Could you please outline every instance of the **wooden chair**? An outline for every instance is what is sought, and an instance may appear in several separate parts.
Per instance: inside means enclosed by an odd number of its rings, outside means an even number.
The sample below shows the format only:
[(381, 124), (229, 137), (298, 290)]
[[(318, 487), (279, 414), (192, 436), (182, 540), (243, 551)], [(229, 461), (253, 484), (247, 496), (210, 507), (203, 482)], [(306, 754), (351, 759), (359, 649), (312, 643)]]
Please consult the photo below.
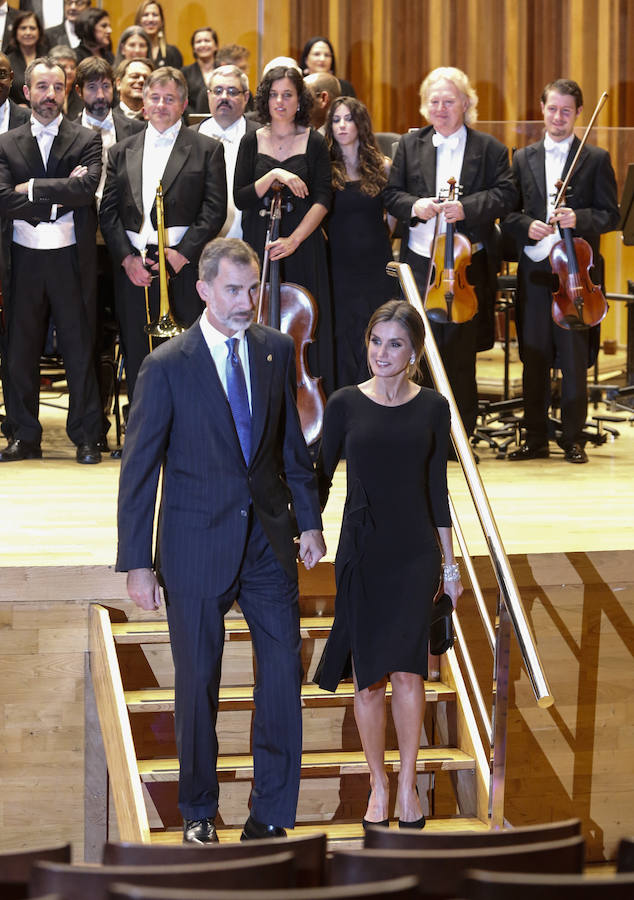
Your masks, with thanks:
[(102, 863), (109, 865), (143, 866), (148, 865), (176, 865), (201, 862), (200, 852), (213, 855), (205, 858), (206, 862), (217, 862), (273, 855), (282, 852), (290, 852), (294, 859), (296, 888), (324, 885), (327, 838), (325, 832), (301, 836), (290, 836), (283, 841), (276, 839), (253, 840), (248, 842), (220, 843), (206, 846), (176, 844), (172, 845), (156, 844), (105, 843)]
[(468, 871), (460, 891), (460, 896), (466, 900), (533, 900), (537, 899), (542, 900), (630, 900), (634, 895), (634, 874), (624, 874), (605, 877), (579, 875), (537, 874), (539, 875), (498, 873), (481, 871)]
[(470, 832), (441, 832), (409, 831), (402, 829), (370, 828), (365, 832), (364, 847), (368, 849), (403, 850), (457, 850), (530, 844), (575, 837), (581, 834), (581, 821), (577, 818), (558, 822), (492, 831)]
[(273, 889), (291, 887), (294, 881), (293, 858), (291, 853), (280, 853), (273, 856), (245, 860), (172, 866), (121, 866), (67, 865), (52, 863), (36, 863), (33, 867), (30, 884), (30, 895), (58, 893), (68, 900), (105, 900), (110, 883), (118, 882), (177, 889), (203, 889), (213, 885), (219, 889), (247, 889), (257, 885), (262, 888)]
[(622, 873), (629, 873), (634, 872), (634, 837), (622, 838), (619, 844), (617, 856), (617, 872)]
[(584, 841), (581, 836), (563, 840), (510, 847), (455, 850), (402, 850), (398, 851), (380, 850), (333, 850), (330, 860), (329, 884), (347, 884), (393, 878), (404, 875), (416, 875), (419, 880), (419, 894), (426, 897), (451, 898), (458, 897), (465, 871), (475, 868), (511, 872), (582, 873), (584, 858)]
[(69, 863), (71, 859), (71, 844), (61, 844), (50, 847), (0, 853), (0, 896), (5, 900), (19, 900), (28, 896), (28, 887), (34, 863), (38, 861), (48, 861), (64, 863)]
[(266, 890), (249, 890), (236, 892), (231, 890), (189, 891), (152, 888), (137, 885), (113, 884), (108, 893), (108, 900), (363, 900), (363, 898), (395, 898), (395, 900), (416, 900), (419, 896), (417, 888), (417, 880), (413, 875), (398, 878), (355, 885)]

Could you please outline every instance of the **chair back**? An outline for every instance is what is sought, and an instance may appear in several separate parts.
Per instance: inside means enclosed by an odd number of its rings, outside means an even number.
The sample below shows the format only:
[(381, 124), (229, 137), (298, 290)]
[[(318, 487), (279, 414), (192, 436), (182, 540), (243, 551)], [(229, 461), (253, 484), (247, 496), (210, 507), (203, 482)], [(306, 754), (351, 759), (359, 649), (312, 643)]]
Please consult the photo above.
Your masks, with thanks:
[(417, 888), (417, 879), (412, 876), (404, 876), (395, 879), (354, 885), (282, 889), (272, 891), (266, 890), (251, 890), (236, 892), (231, 890), (187, 891), (118, 884), (113, 884), (109, 890), (107, 900), (364, 900), (364, 898), (394, 898), (394, 900), (416, 900), (420, 895)]
[(399, 133), (391, 132), (376, 132), (375, 137), (380, 150), (383, 155), (392, 159), (393, 157), (395, 149), (401, 136)]
[(143, 866), (148, 865), (177, 865), (201, 862), (200, 853), (205, 853), (204, 862), (215, 862), (248, 859), (288, 852), (294, 856), (295, 887), (317, 886), (324, 884), (327, 837), (324, 832), (300, 836), (290, 836), (282, 842), (278, 839), (265, 839), (231, 843), (220, 843), (208, 845), (182, 844), (142, 844), (118, 842), (109, 842), (104, 845), (102, 862), (107, 865)]
[(67, 900), (105, 900), (109, 885), (118, 882), (178, 889), (205, 889), (211, 884), (219, 888), (247, 889), (257, 885), (269, 889), (291, 887), (294, 880), (292, 853), (280, 853), (274, 856), (245, 860), (172, 866), (104, 866), (82, 865), (75, 866), (51, 863), (37, 863), (33, 866), (29, 891), (31, 896), (48, 893), (59, 893)]
[(500, 830), (485, 831), (457, 832), (408, 831), (403, 829), (369, 828), (365, 831), (364, 847), (368, 849), (405, 850), (458, 850), (474, 848), (491, 848), (558, 840), (581, 835), (581, 820), (576, 818), (558, 822)]
[(71, 859), (71, 845), (67, 843), (48, 847), (17, 851), (0, 852), (0, 896), (5, 900), (19, 900), (28, 896), (28, 888), (32, 868), (35, 862), (43, 860), (65, 863), (69, 863)]
[(460, 896), (466, 900), (533, 900), (537, 899), (542, 900), (630, 900), (634, 895), (634, 874), (625, 874), (612, 876), (560, 875), (553, 874), (549, 875), (511, 874), (480, 871), (468, 871), (460, 891)]
[(357, 850), (333, 850), (330, 861), (329, 879), (331, 884), (346, 884), (385, 879), (406, 875), (418, 876), (420, 896), (439, 898), (453, 898), (460, 895), (459, 891), (465, 871), (476, 868), (498, 871), (517, 872), (582, 873), (584, 858), (584, 840), (580, 836), (563, 840), (507, 847), (454, 850)]
[(624, 873), (634, 872), (634, 837), (627, 837), (622, 839), (619, 844), (617, 856), (617, 872)]

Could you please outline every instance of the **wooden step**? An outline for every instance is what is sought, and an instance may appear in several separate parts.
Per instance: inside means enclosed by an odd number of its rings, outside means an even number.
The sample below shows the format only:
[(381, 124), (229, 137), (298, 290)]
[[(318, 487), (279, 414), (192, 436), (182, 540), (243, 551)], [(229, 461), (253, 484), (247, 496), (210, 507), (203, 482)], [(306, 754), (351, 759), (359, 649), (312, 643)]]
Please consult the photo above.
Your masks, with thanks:
[[(174, 711), (174, 688), (153, 688), (149, 689), (123, 692), (129, 713)], [(352, 703), (355, 688), (351, 682), (340, 683), (335, 693), (322, 690), (315, 684), (309, 683), (302, 685), (301, 695), (303, 707), (327, 707), (346, 706)], [(221, 710), (253, 709), (253, 686), (230, 686), (220, 688), (219, 703)], [(425, 681), (425, 694), (427, 702), (452, 701), (456, 699), (455, 691), (444, 683)], [(386, 696), (391, 696), (391, 686), (388, 682)]]
[[(141, 621), (112, 624), (112, 631), (116, 644), (136, 644), (169, 643), (169, 633), (167, 621), (163, 620), (158, 622)], [(327, 637), (331, 629), (333, 621), (331, 616), (315, 616), (313, 617), (303, 617), (300, 621), (300, 631), (302, 639)], [(225, 641), (250, 640), (250, 633), (246, 621), (242, 618), (225, 618)]]
[[(326, 832), (328, 839), (329, 845), (339, 845), (343, 842), (350, 841), (359, 842), (359, 847), (363, 839), (363, 829), (360, 822), (339, 822), (313, 825), (297, 824), (294, 829), (288, 829), (288, 834), (296, 836)], [(490, 826), (476, 818), (455, 816), (451, 818), (428, 818), (426, 822), (425, 831), (434, 833), (464, 831), (488, 831)], [(171, 829), (166, 831), (151, 832), (151, 844), (178, 844), (182, 842), (182, 829)], [(218, 833), (220, 842), (236, 842), (240, 840), (241, 828), (220, 829)], [(393, 829), (398, 828), (397, 820), (392, 820), (389, 827)]]
[[(352, 774), (368, 773), (369, 769), (363, 751), (326, 751), (303, 753), (302, 758), (302, 777), (336, 777)], [(416, 772), (421, 773), (441, 771), (472, 770), (475, 766), (475, 760), (467, 754), (454, 748), (432, 746), (419, 749), (417, 759)], [(169, 782), (178, 780), (178, 759), (162, 759), (138, 760), (139, 773), (143, 782)], [(249, 755), (235, 755), (231, 756), (218, 756), (217, 769), (219, 779), (241, 780), (253, 778), (253, 758)], [(385, 754), (385, 766), (387, 772), (398, 772), (400, 768), (400, 758), (397, 750), (388, 750)]]

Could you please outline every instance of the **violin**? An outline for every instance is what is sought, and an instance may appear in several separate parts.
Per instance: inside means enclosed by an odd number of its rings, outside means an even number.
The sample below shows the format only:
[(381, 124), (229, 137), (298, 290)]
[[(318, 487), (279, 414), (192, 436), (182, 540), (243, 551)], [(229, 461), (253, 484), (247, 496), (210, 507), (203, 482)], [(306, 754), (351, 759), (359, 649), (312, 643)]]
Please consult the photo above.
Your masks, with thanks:
[[(309, 371), (307, 361), (307, 348), (313, 342), (317, 324), (317, 305), (311, 293), (305, 288), (293, 283), (280, 283), (279, 261), (270, 259), (269, 249), (265, 249), (256, 320), (260, 324), (265, 324), (290, 335), (294, 340), (297, 381), (297, 404), (303, 436), (308, 446), (320, 439), (325, 405), (325, 398), (320, 378), (313, 377)], [(277, 181), (273, 186), (273, 197), (269, 212), (269, 222), (265, 244), (265, 248), (278, 238), (282, 211), (282, 185)], [(269, 273), (269, 284), (265, 283)]]
[[(562, 239), (552, 247), (549, 258), (553, 272), (559, 279), (559, 289), (553, 293), (552, 316), (555, 323), (564, 329), (573, 330), (589, 328), (599, 324), (607, 316), (608, 304), (600, 286), (592, 282), (589, 272), (593, 264), (593, 252), (587, 241), (580, 237), (573, 237), (573, 229), (558, 226)], [(565, 205), (565, 195), (570, 180), (591, 129), (608, 95), (605, 91), (601, 96), (580, 143), (564, 182), (559, 181), (555, 184), (558, 191), (554, 206), (555, 209)]]
[[(437, 236), (438, 216), (437, 217), (432, 250), (433, 277), (429, 279), (424, 305), (429, 318), (441, 322), (463, 323), (472, 319), (478, 311), (478, 302), (473, 285), (467, 280), (466, 269), (471, 263), (471, 245), (467, 237), (455, 231), (455, 223), (447, 223), (446, 234)], [(456, 178), (448, 179), (449, 189), (445, 199), (452, 201), (456, 198)]]

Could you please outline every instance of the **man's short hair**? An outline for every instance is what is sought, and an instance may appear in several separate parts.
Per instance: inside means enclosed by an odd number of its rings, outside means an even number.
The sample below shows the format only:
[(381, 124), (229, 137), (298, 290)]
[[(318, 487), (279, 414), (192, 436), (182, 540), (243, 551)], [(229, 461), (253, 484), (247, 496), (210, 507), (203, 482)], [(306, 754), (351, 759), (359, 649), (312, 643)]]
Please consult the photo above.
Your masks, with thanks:
[(82, 60), (78, 66), (76, 76), (75, 82), (80, 92), (86, 83), (99, 80), (108, 80), (114, 85), (114, 74), (111, 65), (104, 59), (100, 57), (91, 56)]
[(117, 81), (123, 78), (128, 68), (132, 63), (139, 62), (145, 65), (152, 73), (155, 69), (155, 64), (151, 59), (144, 57), (135, 57), (128, 59), (123, 59), (117, 66), (114, 73), (115, 79)]
[(562, 95), (571, 95), (575, 100), (576, 110), (580, 109), (583, 105), (583, 97), (581, 88), (577, 82), (569, 79), (558, 79), (545, 86), (541, 96), (541, 102), (545, 104), (549, 92), (554, 91)]
[(162, 66), (155, 70), (145, 81), (143, 89), (143, 94), (144, 98), (151, 89), (156, 85), (163, 86), (171, 81), (176, 83), (182, 104), (188, 99), (188, 88), (186, 79), (180, 70), (170, 66)]
[(216, 67), (208, 76), (206, 80), (207, 87), (211, 86), (213, 80), (216, 76), (220, 76), (237, 78), (240, 82), (240, 86), (243, 91), (249, 91), (249, 83), (247, 75), (240, 69), (236, 66), (227, 64)]
[(247, 47), (233, 43), (228, 45), (221, 46), (216, 52), (216, 62), (217, 66), (229, 64), (235, 64), (240, 60), (246, 58), (250, 58), (250, 52)]
[(66, 74), (64, 69), (59, 62), (53, 59), (49, 56), (42, 56), (35, 59), (26, 67), (24, 79), (24, 84), (30, 88), (31, 84), (32, 71), (39, 65), (44, 66), (47, 70), (59, 69), (62, 73), (65, 85), (66, 83)]
[(216, 238), (205, 245), (200, 257), (198, 269), (199, 280), (209, 284), (217, 277), (221, 260), (226, 259), (235, 265), (246, 266), (256, 265), (259, 272), (259, 258), (254, 249), (244, 241), (236, 238)]
[(78, 59), (76, 51), (67, 45), (59, 44), (51, 48), (48, 53), (48, 57), (58, 62), (64, 60), (72, 60), (77, 66)]
[(331, 73), (327, 72), (320, 72), (305, 76), (304, 80), (314, 94), (319, 94), (323, 92), (328, 93), (331, 101), (341, 96), (341, 86), (338, 78)]

